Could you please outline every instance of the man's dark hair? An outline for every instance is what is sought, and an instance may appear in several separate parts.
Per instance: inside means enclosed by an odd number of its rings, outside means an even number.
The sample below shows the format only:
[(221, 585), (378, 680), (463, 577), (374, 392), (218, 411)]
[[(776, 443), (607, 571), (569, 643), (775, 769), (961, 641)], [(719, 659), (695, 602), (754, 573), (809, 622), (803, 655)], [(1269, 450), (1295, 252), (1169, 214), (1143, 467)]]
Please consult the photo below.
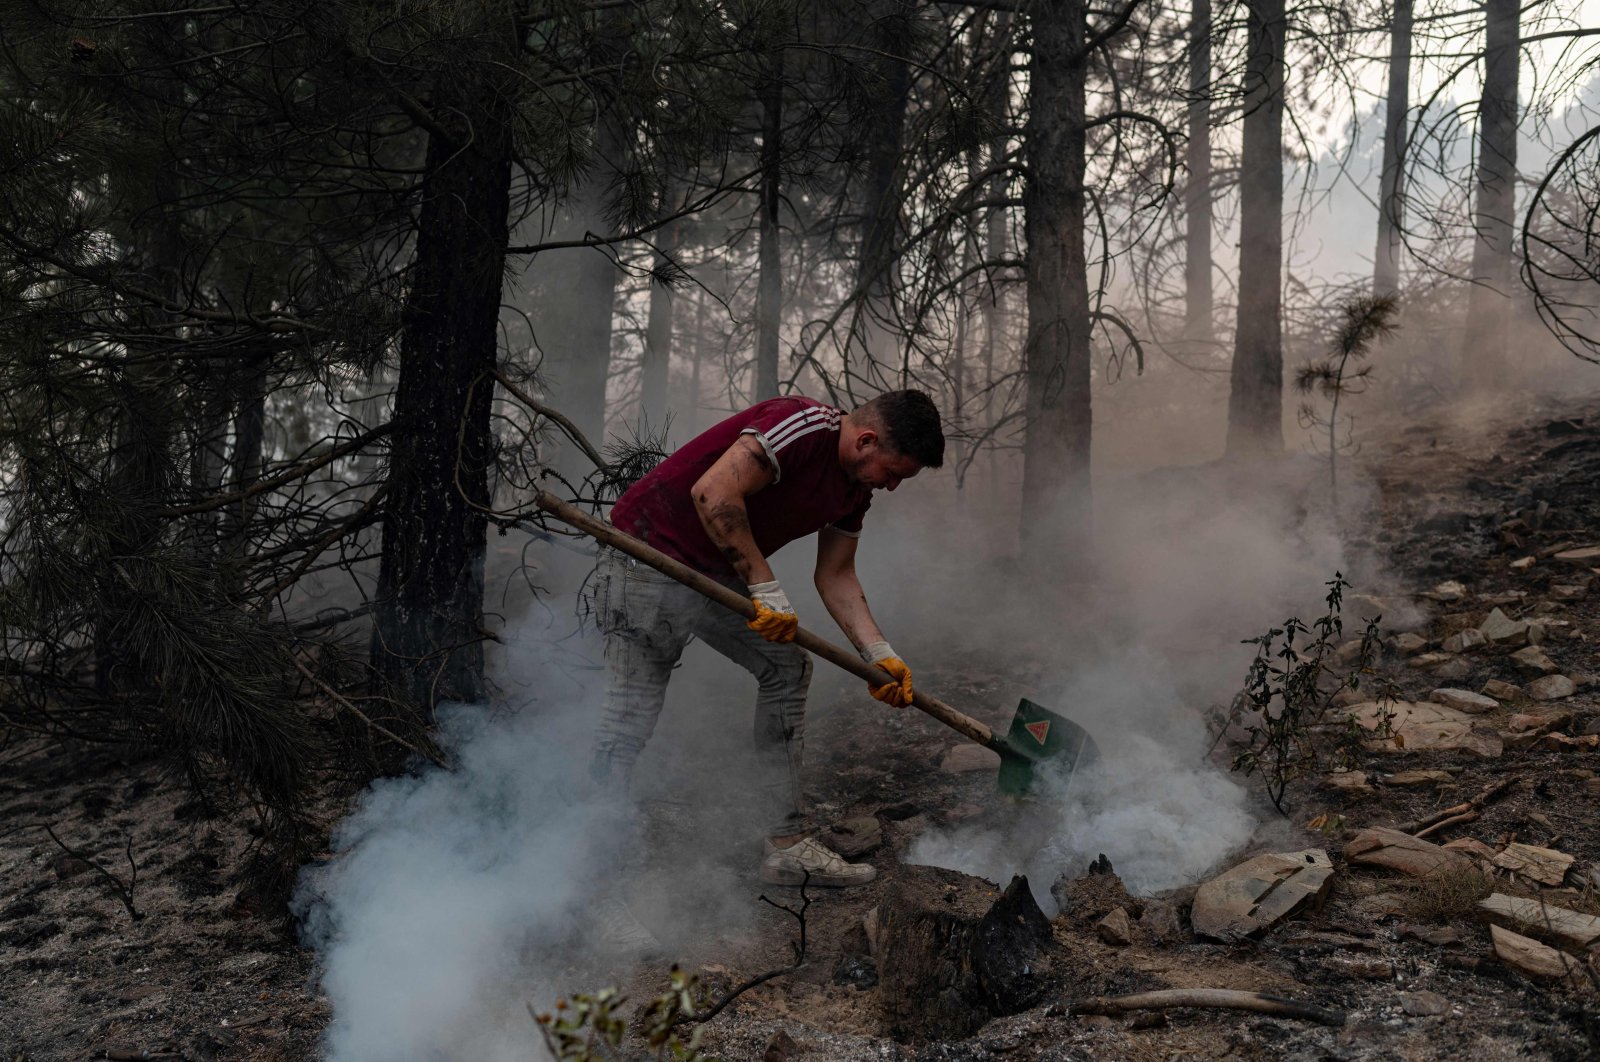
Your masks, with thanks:
[(898, 452), (915, 460), (924, 468), (938, 468), (942, 466), (945, 444), (939, 413), (932, 400), (924, 392), (909, 389), (884, 392), (857, 409), (857, 414), (865, 414), (881, 427), (886, 443)]

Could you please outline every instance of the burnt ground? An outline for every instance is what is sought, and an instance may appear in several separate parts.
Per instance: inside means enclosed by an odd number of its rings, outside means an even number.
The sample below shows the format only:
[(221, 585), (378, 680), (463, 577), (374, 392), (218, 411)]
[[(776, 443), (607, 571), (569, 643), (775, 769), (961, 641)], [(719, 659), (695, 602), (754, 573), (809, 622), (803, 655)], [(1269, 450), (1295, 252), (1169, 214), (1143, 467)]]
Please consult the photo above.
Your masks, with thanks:
[[(1351, 1058), (1591, 1058), (1600, 1052), (1600, 1011), (1589, 983), (1529, 979), (1497, 958), (1472, 903), (1483, 889), (1456, 881), (1447, 888), (1343, 861), (1344, 843), (1362, 827), (1398, 825), (1467, 799), (1501, 778), (1517, 780), (1477, 818), (1432, 836), (1435, 842), (1471, 838), (1497, 849), (1512, 841), (1561, 849), (1577, 859), (1564, 884), (1551, 889), (1499, 870), (1492, 887), (1600, 914), (1590, 873), (1600, 866), (1595, 749), (1506, 746), (1497, 757), (1456, 751), (1362, 750), (1353, 766), (1367, 775), (1366, 790), (1343, 790), (1310, 776), (1291, 786), (1292, 815), (1247, 852), (1324, 847), (1337, 868), (1328, 898), (1256, 937), (1224, 943), (1195, 939), (1184, 921), (1176, 937), (1115, 946), (1101, 940), (1086, 909), (1054, 921), (1042, 1002), (959, 1041), (901, 1045), (888, 1038), (862, 916), (881, 900), (905, 851), (922, 831), (995, 813), (992, 775), (938, 769), (955, 737), (918, 715), (885, 713), (848, 728), (826, 725), (834, 706), (819, 704), (811, 760), (817, 795), (835, 819), (877, 816), (884, 841), (866, 857), (884, 872), (871, 887), (820, 897), (809, 911), (807, 964), (748, 993), (706, 1027), (706, 1050), (727, 1059)], [(7, 1060), (114, 1058), (313, 1059), (330, 1012), (314, 985), (313, 961), (281, 914), (259, 910), (238, 875), (253, 839), (243, 821), (211, 818), (157, 764), (59, 748), (9, 755), (0, 774), (0, 1049)], [(1517, 696), (1478, 720), (1485, 731), (1509, 732), (1513, 712), (1568, 712), (1558, 730), (1575, 738), (1600, 728), (1600, 688), (1586, 677), (1599, 670), (1600, 594), (1553, 589), (1588, 584), (1592, 571), (1553, 560), (1556, 547), (1600, 544), (1600, 405), (1528, 399), (1485, 414), (1469, 443), (1447, 423), (1401, 424), (1359, 457), (1379, 488), (1360, 543), (1386, 559), (1411, 596), (1449, 578), (1462, 581), (1467, 595), (1453, 604), (1409, 597), (1427, 612), (1416, 632), (1427, 647), (1387, 650), (1377, 670), (1404, 697), (1422, 701), (1438, 685), (1480, 690), (1488, 679), (1526, 685), (1505, 648), (1463, 654), (1465, 674), (1446, 681), (1413, 662), (1456, 629), (1481, 622), (1494, 601), (1512, 618), (1547, 618), (1546, 653), (1581, 688), (1547, 704)], [(1139, 1018), (1073, 1015), (1072, 1000), (1173, 986), (1258, 990), (1347, 1012), (1342, 1028), (1239, 1012), (1187, 1008)], [(684, 950), (714, 990), (783, 964), (795, 924), (788, 914), (765, 908), (746, 939)], [(919, 673), (956, 703), (993, 704), (1000, 681), (991, 660), (954, 654)], [(1400, 769), (1437, 769), (1439, 781), (1411, 787), (1391, 783)], [(637, 999), (661, 979), (660, 967), (641, 967), (629, 987)], [(106, 874), (126, 885), (136, 865), (133, 920)], [(792, 1041), (772, 1054), (766, 1049), (780, 1030)], [(1166, 897), (1183, 914), (1190, 891)]]

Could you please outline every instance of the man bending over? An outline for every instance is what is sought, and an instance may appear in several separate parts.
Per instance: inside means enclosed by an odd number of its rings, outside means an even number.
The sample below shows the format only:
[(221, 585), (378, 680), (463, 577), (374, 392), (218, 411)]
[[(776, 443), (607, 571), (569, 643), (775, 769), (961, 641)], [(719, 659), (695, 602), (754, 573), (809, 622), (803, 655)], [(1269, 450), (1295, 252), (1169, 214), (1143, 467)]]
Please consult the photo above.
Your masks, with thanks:
[(912, 672), (891, 648), (873, 618), (855, 570), (857, 543), (874, 490), (893, 490), (924, 468), (942, 465), (944, 442), (938, 412), (924, 392), (905, 390), (885, 393), (849, 413), (798, 395), (764, 401), (717, 424), (687, 443), (621, 496), (612, 513), (613, 524), (666, 554), (751, 596), (757, 615), (750, 622), (617, 551), (605, 550), (595, 589), (608, 669), (607, 698), (595, 745), (594, 776), (624, 781), (656, 724), (672, 669), (689, 641), (696, 637), (752, 673), (758, 681), (754, 738), (777, 819), (771, 826), (759, 877), (770, 883), (845, 886), (865, 883), (877, 876), (873, 866), (849, 863), (814, 838), (801, 787), (805, 705), (812, 667), (809, 655), (792, 643), (799, 621), (767, 559), (787, 542), (817, 533), (816, 587), (829, 613), (861, 654), (895, 678), (870, 690), (874, 698), (899, 708), (911, 702)]

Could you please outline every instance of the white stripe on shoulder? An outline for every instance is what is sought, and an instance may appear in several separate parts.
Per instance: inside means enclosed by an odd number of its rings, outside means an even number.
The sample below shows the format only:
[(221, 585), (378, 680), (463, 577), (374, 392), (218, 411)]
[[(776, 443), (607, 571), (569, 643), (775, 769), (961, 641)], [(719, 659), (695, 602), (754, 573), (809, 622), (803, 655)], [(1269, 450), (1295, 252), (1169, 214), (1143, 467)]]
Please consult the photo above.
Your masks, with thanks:
[[(761, 432), (769, 437), (774, 437), (786, 428), (795, 424), (815, 411), (817, 407), (805, 407), (786, 418), (771, 428)], [(762, 429), (753, 429), (759, 431)]]
[(826, 420), (804, 426), (801, 430), (789, 434), (781, 441), (774, 443), (773, 447), (775, 452), (783, 449), (803, 436), (822, 430), (832, 430), (837, 427), (836, 423), (831, 423)]
[(823, 409), (815, 409), (807, 414), (806, 418), (791, 424), (787, 424), (784, 428), (767, 433), (768, 437), (776, 444), (780, 443), (794, 434), (811, 426), (828, 420), (828, 411)]
[(790, 417), (765, 435), (776, 443), (791, 432), (796, 432), (809, 424), (813, 424), (827, 418), (827, 409), (813, 407), (797, 417)]

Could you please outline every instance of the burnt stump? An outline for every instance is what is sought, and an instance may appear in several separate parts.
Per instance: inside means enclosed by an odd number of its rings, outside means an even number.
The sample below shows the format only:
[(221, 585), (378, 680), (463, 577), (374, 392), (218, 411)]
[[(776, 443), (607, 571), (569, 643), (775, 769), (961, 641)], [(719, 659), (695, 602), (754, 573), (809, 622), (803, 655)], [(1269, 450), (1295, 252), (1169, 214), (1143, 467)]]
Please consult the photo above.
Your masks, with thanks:
[(1046, 987), (1042, 961), (1051, 942), (1050, 925), (1032, 897), (1025, 878), (1016, 876), (1002, 893), (985, 880), (951, 870), (925, 866), (901, 866), (879, 905), (876, 936), (879, 987), (890, 1034), (900, 1041), (966, 1038), (992, 1018), (1025, 1010), (1040, 1001)]

